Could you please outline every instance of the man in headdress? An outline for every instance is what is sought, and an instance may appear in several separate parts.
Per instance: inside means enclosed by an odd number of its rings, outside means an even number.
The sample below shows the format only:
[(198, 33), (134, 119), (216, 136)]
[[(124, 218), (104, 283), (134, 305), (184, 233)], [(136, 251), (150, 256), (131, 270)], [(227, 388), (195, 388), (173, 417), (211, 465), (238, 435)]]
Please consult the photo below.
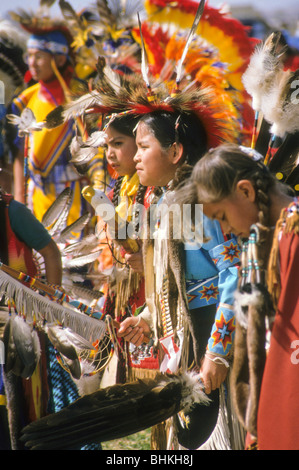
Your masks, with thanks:
[[(31, 135), (29, 146), (28, 165), (29, 177), (27, 186), (24, 176), (24, 142), (20, 137), (16, 137), (10, 145), (14, 159), (14, 192), (16, 200), (23, 202), (27, 191), (29, 206), (33, 211), (39, 221), (45, 212), (65, 187), (70, 185), (74, 193), (73, 207), (70, 212), (69, 222), (76, 220), (81, 214), (83, 201), (81, 197), (80, 177), (70, 162), (69, 146), (74, 134), (74, 127), (73, 122), (68, 122), (50, 130), (44, 129)], [(31, 32), (27, 44), (27, 55), (29, 74), (36, 83), (28, 88), (13, 100), (11, 112), (18, 115), (26, 108), (30, 108), (37, 122), (41, 122), (53, 109), (67, 101), (69, 92), (74, 89), (75, 81), (71, 58), (71, 50), (69, 45), (68, 32), (62, 27), (54, 26)]]

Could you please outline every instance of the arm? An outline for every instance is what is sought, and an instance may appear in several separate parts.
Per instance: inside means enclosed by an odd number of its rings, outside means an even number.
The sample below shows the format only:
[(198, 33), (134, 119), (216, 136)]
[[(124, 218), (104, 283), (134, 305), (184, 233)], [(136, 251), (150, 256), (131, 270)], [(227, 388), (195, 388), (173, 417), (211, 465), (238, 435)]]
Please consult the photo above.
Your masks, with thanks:
[(14, 189), (14, 197), (16, 201), (23, 203), (25, 202), (25, 193), (24, 189), (25, 185), (24, 172), (24, 158), (23, 151), (19, 150), (14, 160), (13, 167)]
[(62, 264), (60, 252), (57, 246), (44, 226), (38, 221), (34, 215), (25, 205), (14, 200), (12, 200), (9, 207), (9, 215), (11, 227), (18, 238), (22, 241), (30, 248), (40, 253), (44, 257), (46, 272), (46, 276), (48, 283), (61, 285), (62, 275)]
[(236, 240), (234, 238), (222, 243), (210, 250), (210, 257), (214, 260), (216, 267), (219, 272), (218, 288), (219, 292), (219, 302), (215, 316), (215, 320), (208, 343), (205, 357), (203, 361), (201, 370), (207, 393), (218, 388), (225, 379), (228, 371), (228, 360), (233, 342), (235, 333), (235, 321), (233, 305), (234, 301), (234, 293), (237, 288), (238, 278), (238, 269), (236, 265), (239, 261), (240, 250)]
[(62, 264), (60, 252), (55, 242), (52, 239), (46, 246), (38, 251), (43, 257), (45, 262), (46, 276), (47, 281), (49, 284), (58, 285), (60, 286), (62, 281)]

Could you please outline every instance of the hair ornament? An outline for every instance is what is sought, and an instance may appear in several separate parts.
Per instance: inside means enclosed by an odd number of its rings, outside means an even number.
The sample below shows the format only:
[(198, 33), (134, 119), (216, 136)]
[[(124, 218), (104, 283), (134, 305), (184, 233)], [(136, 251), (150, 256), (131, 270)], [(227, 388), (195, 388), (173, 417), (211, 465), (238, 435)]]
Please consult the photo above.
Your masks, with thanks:
[(264, 158), (259, 152), (252, 148), (240, 145), (239, 147), (241, 151), (251, 157), (254, 161), (259, 162), (263, 162), (264, 160)]

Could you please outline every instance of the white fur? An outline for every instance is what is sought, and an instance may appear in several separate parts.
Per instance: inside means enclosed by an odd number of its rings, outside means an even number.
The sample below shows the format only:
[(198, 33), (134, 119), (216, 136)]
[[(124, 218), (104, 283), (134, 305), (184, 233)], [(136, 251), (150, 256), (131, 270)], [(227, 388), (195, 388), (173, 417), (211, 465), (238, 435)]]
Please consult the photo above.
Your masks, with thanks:
[(236, 291), (235, 294), (235, 298), (234, 309), (237, 321), (243, 328), (247, 329), (248, 325), (248, 320), (247, 316), (244, 312), (243, 307), (254, 306), (258, 308), (262, 307), (264, 301), (264, 297), (262, 293), (257, 289), (253, 287), (252, 293), (247, 293)]

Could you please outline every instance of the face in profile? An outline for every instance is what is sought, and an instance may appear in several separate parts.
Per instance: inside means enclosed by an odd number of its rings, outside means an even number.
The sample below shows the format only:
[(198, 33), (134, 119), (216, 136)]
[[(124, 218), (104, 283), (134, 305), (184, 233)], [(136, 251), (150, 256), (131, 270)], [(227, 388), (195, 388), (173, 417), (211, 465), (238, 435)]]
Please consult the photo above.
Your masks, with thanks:
[(118, 131), (111, 125), (105, 130), (107, 137), (105, 151), (106, 157), (108, 162), (112, 168), (116, 171), (119, 176), (124, 176), (126, 175), (131, 176), (136, 172), (135, 166), (134, 157), (136, 153), (137, 149), (134, 137), (127, 136)]
[(243, 180), (238, 183), (234, 192), (228, 197), (218, 202), (212, 203), (206, 203), (203, 205), (203, 209), (206, 216), (214, 220), (218, 220), (224, 233), (232, 233), (241, 238), (247, 238), (250, 234), (250, 229), (253, 224), (257, 223), (258, 219), (258, 207), (255, 201), (255, 191), (250, 181)]
[(164, 149), (154, 135), (148, 125), (141, 121), (138, 125), (136, 136), (137, 152), (134, 159), (136, 163), (136, 169), (141, 184), (147, 186), (166, 186), (174, 176), (176, 169), (176, 163), (174, 162), (173, 155), (174, 152), (172, 146), (168, 149)]
[[(33, 79), (36, 81), (40, 81), (47, 82), (53, 80), (55, 76), (51, 63), (51, 62), (54, 57), (50, 52), (43, 51), (36, 49), (28, 49), (27, 56), (28, 67)], [(62, 55), (55, 56), (55, 61), (58, 67), (62, 67), (66, 61), (66, 57)]]

